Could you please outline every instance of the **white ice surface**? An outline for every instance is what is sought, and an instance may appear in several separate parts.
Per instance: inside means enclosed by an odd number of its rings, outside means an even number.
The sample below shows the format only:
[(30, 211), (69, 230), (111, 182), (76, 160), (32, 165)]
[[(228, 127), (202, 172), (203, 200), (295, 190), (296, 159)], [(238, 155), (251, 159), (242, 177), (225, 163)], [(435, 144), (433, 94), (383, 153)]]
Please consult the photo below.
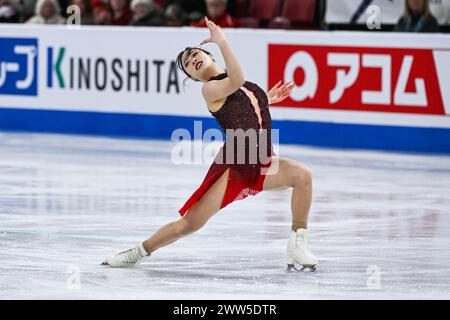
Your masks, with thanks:
[[(314, 195), (310, 215), (309, 237), (310, 247), (321, 259), (316, 273), (286, 273), (285, 251), (290, 228), (290, 190), (265, 192), (232, 204), (220, 212), (199, 232), (153, 254), (149, 262), (131, 269), (113, 269), (99, 265), (109, 253), (131, 247), (143, 240), (163, 224), (179, 218), (177, 211), (202, 181), (209, 164), (173, 165), (170, 157), (171, 143), (162, 141), (130, 140), (54, 135), (0, 133), (0, 299), (338, 299), (450, 299), (450, 157), (357, 151), (346, 151), (290, 146), (280, 146), (280, 155), (302, 161), (312, 169), (314, 177)], [(77, 286), (77, 271), (81, 282)], [(377, 274), (380, 280), (377, 288)]]

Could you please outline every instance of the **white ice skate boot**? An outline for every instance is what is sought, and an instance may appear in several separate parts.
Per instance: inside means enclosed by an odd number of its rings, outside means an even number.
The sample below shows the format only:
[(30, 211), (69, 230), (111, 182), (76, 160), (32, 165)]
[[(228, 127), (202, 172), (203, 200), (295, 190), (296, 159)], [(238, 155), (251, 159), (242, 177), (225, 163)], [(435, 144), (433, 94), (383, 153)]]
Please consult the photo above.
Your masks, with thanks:
[(292, 269), (299, 270), (294, 266), (298, 265), (302, 266), (301, 271), (302, 271), (306, 268), (310, 269), (311, 271), (315, 271), (318, 264), (318, 258), (307, 248), (306, 229), (299, 228), (296, 232), (291, 230), (291, 233), (287, 248), (288, 263), (287, 270), (288, 272)]
[(124, 251), (118, 252), (114, 254), (107, 258), (105, 262), (102, 263), (102, 265), (108, 265), (112, 267), (116, 267), (121, 268), (130, 267), (138, 264), (146, 260), (150, 255), (145, 249), (142, 242), (140, 244), (133, 248)]

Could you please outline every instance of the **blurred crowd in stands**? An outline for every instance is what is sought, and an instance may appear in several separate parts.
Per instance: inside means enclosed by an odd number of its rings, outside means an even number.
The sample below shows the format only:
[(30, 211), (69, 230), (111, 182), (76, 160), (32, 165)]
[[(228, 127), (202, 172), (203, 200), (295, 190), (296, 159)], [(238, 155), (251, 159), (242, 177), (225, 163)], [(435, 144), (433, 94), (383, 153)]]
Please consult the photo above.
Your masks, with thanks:
[[(324, 16), (326, 8), (326, 0), (0, 0), (0, 22), (9, 23), (48, 24), (63, 24), (70, 20), (66, 19), (79, 11), (81, 25), (152, 26), (188, 26), (201, 27), (205, 26), (204, 16), (208, 16), (214, 22), (224, 28), (263, 28), (320, 30), (329, 28), (324, 22)], [(405, 0), (405, 7), (403, 15), (399, 17), (397, 25), (392, 26), (391, 30), (409, 32), (440, 32), (437, 21), (429, 9), (429, 0)]]

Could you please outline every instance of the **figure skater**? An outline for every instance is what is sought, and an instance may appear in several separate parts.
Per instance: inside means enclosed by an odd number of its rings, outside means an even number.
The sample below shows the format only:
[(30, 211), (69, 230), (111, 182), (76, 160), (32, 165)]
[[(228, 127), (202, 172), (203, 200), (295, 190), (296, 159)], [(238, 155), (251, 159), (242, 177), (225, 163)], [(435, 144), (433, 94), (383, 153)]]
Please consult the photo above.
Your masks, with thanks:
[[(209, 38), (203, 41), (201, 45), (211, 42), (217, 44), (221, 51), (226, 65), (226, 72), (216, 63), (212, 54), (201, 48), (189, 47), (178, 54), (177, 61), (179, 67), (191, 80), (203, 82), (202, 94), (210, 113), (214, 116), (226, 135), (227, 139), (208, 171), (202, 183), (179, 211), (181, 218), (162, 227), (146, 240), (133, 248), (113, 254), (102, 264), (114, 267), (128, 267), (144, 261), (154, 251), (170, 244), (200, 229), (213, 215), (233, 201), (245, 198), (249, 195), (255, 195), (263, 190), (274, 190), (292, 188), (291, 208), (292, 214), (292, 229), (287, 248), (287, 256), (288, 270), (301, 266), (315, 270), (319, 260), (307, 247), (307, 239), (306, 235), (309, 210), (312, 202), (312, 171), (302, 163), (276, 155), (273, 151), (271, 140), (271, 118), (268, 105), (282, 101), (289, 96), (293, 88), (292, 82), (281, 84), (281, 80), (267, 93), (257, 85), (245, 80), (242, 70), (221, 28), (205, 17), (210, 34)], [(240, 137), (236, 132), (247, 132), (252, 130), (257, 133), (256, 140), (245, 136), (244, 148), (238, 146), (237, 141)], [(255, 149), (257, 154), (256, 162), (252, 157)]]

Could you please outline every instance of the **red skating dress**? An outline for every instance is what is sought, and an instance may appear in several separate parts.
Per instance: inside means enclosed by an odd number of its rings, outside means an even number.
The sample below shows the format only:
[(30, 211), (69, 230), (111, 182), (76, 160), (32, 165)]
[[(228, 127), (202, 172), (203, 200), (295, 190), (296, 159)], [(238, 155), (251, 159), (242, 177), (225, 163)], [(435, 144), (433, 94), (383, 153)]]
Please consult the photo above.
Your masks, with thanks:
[[(242, 86), (253, 93), (258, 102), (260, 116), (256, 112), (255, 107), (246, 93), (241, 89), (228, 96), (223, 106), (216, 112), (211, 112), (226, 135), (226, 140), (211, 165), (202, 183), (179, 211), (181, 217), (196, 203), (228, 168), (229, 174), (227, 188), (221, 205), (222, 209), (233, 201), (243, 199), (250, 195), (255, 195), (262, 191), (265, 173), (270, 165), (274, 154), (271, 141), (271, 118), (268, 106), (268, 99), (264, 90), (254, 83), (247, 81)], [(208, 80), (220, 80), (227, 77), (227, 73), (222, 73)], [(251, 134), (238, 141), (242, 136), (242, 132), (249, 133), (256, 133), (252, 136)], [(242, 141), (245, 141), (245, 148)]]

